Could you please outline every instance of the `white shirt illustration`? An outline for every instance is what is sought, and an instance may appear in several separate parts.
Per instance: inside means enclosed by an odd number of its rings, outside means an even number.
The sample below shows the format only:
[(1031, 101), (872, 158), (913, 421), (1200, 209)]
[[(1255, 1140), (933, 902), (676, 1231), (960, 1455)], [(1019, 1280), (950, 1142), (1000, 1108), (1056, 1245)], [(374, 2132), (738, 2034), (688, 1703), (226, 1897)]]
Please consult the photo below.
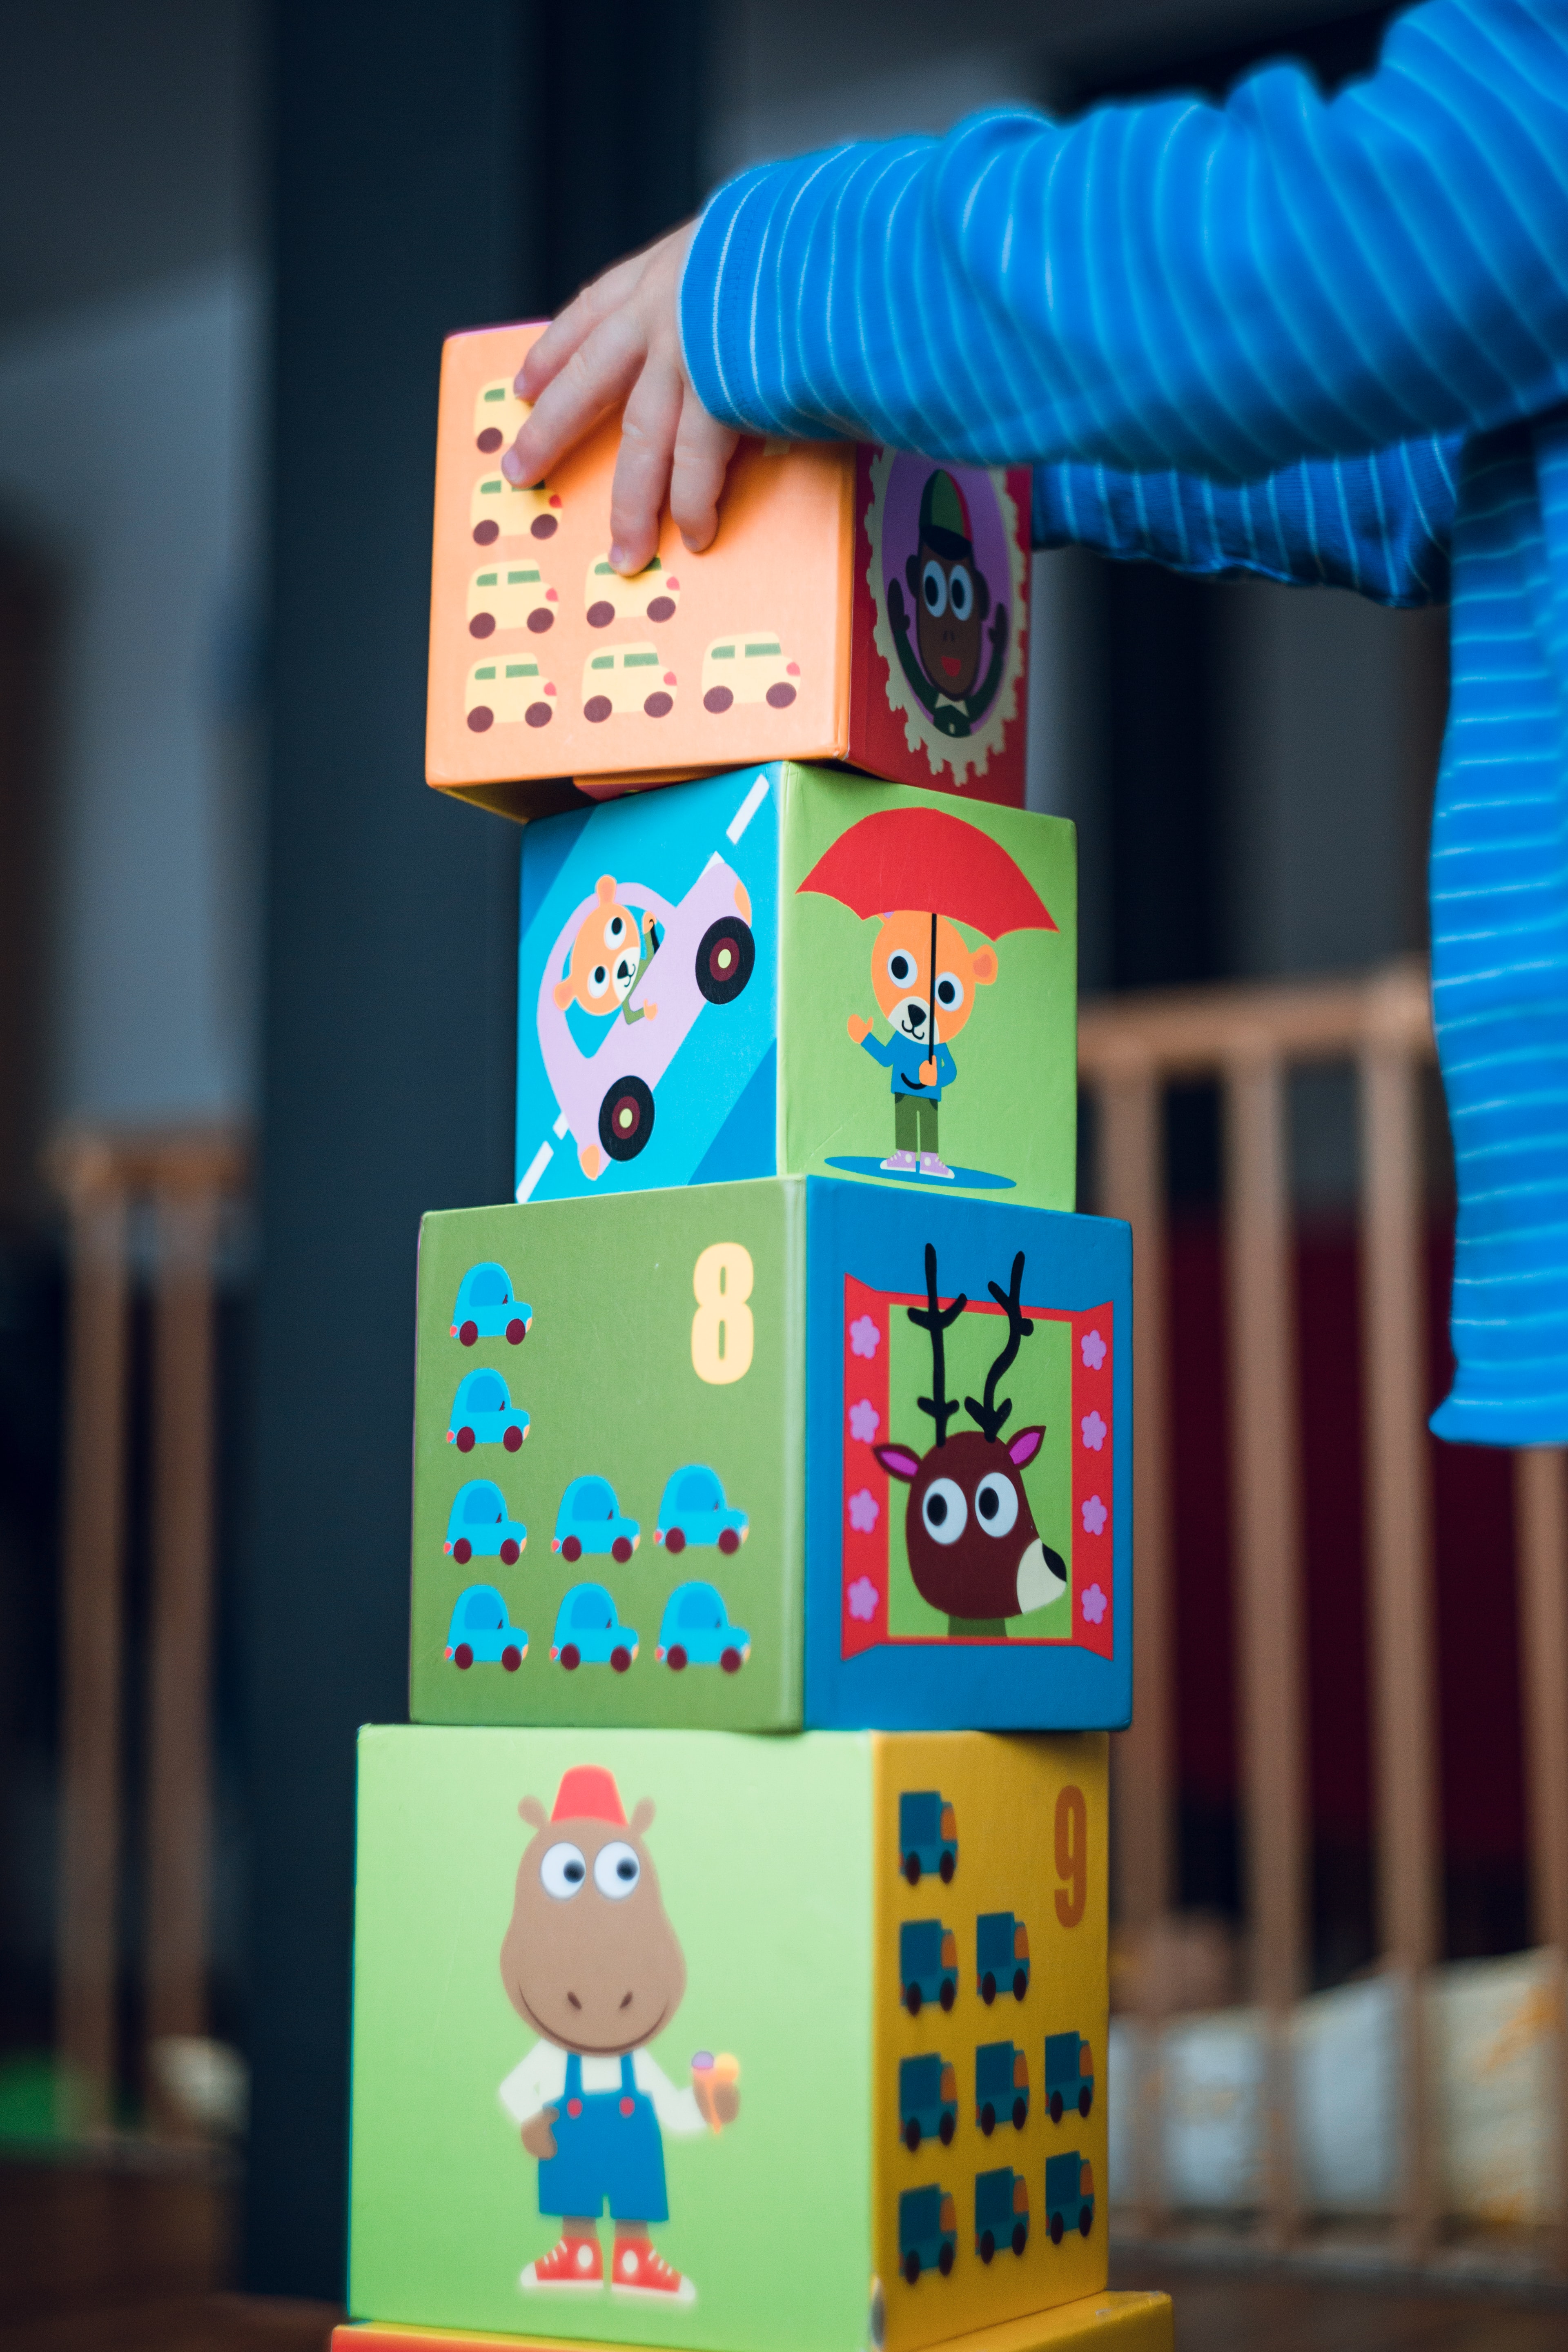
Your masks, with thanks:
[[(520, 2126), (549, 2105), (559, 2106), (564, 2099), (567, 2052), (542, 2038), (500, 2085), (499, 2097), (503, 2108)], [(694, 2136), (709, 2128), (691, 2086), (678, 2090), (644, 2047), (631, 2053), (636, 2088), (651, 2100), (660, 2126), (677, 2136)], [(618, 2092), (621, 2086), (621, 2056), (583, 2056), (580, 2063), (584, 2095)]]

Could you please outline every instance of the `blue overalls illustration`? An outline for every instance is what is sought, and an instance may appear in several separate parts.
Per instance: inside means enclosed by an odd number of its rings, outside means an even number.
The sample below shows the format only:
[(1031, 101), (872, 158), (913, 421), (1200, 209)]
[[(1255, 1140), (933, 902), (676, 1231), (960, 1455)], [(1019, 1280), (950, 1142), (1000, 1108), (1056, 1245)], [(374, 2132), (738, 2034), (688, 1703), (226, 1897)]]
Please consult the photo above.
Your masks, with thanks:
[(539, 2209), (543, 2215), (597, 2219), (606, 2198), (613, 2220), (662, 2222), (668, 2217), (661, 2136), (652, 2100), (637, 2086), (632, 2055), (622, 2055), (620, 2090), (584, 2094), (580, 2056), (568, 2055), (563, 2095), (552, 2127), (557, 2153), (539, 2165)]

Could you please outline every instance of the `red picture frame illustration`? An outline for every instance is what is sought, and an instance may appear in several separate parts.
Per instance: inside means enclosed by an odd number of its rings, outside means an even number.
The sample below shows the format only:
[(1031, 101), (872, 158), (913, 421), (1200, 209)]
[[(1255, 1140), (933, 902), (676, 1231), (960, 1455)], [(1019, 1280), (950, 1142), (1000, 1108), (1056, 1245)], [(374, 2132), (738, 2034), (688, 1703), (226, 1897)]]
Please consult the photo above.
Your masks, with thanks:
[[(847, 1659), (877, 1646), (894, 1644), (1079, 1647), (1109, 1660), (1114, 1650), (1114, 1314), (1110, 1301), (1080, 1312), (1025, 1306), (1032, 1321), (1068, 1325), (1071, 1332), (1071, 1551), (1068, 1568), (1072, 1632), (1066, 1636), (896, 1633), (889, 1620), (890, 1532), (895, 1516), (904, 1508), (905, 1490), (888, 1476), (873, 1449), (889, 1425), (889, 1333), (896, 1315), (926, 1303), (922, 1294), (879, 1290), (847, 1275), (844, 1282), (843, 1354), (841, 1655)], [(1001, 1316), (1001, 1308), (973, 1301), (966, 1312)]]

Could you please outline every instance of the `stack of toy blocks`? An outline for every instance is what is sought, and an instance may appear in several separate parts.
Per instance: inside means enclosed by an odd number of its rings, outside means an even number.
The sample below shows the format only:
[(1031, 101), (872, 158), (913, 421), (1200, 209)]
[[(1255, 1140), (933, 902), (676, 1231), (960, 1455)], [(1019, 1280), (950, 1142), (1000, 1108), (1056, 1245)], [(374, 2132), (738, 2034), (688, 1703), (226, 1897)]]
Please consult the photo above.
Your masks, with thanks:
[(637, 582), (610, 573), (605, 549), (613, 427), (536, 489), (513, 490), (498, 464), (521, 415), (510, 383), (534, 331), (456, 337), (444, 361), (430, 688), (431, 781), (530, 819), (522, 851), (515, 1202), (427, 1215), (419, 1245), (409, 1724), (361, 1735), (349, 2342), (645, 2343), (696, 2352), (906, 2352), (962, 2336), (1010, 2352), (1088, 2339), (1168, 2347), (1165, 2299), (1106, 2293), (1107, 1731), (1127, 1721), (1131, 1697), (1131, 1301), (1128, 1229), (1074, 1213), (1076, 877), (1071, 827), (1022, 810), (1026, 480), (853, 449), (742, 452), (716, 549), (693, 560), (671, 540)]

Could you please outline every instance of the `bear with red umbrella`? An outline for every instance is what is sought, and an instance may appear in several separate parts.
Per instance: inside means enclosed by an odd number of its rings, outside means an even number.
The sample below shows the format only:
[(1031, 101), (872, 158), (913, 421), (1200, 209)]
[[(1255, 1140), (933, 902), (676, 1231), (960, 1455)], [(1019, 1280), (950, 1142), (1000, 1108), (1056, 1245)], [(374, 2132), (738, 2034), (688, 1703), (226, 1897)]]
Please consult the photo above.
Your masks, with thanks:
[[(899, 808), (878, 811), (847, 828), (821, 856), (797, 888), (834, 898), (862, 919), (880, 919), (871, 959), (872, 992), (891, 1034), (884, 1041), (860, 1014), (848, 1016), (848, 1036), (889, 1073), (894, 1116), (893, 1151), (863, 1168), (906, 1180), (992, 1185), (1008, 1182), (971, 1170), (954, 1170), (940, 1157), (939, 1121), (942, 1095), (958, 1076), (952, 1045), (974, 1010), (978, 992), (994, 982), (999, 966), (994, 942), (1017, 930), (1058, 929), (1041, 898), (1013, 858), (987, 832), (937, 808)], [(990, 945), (971, 949), (956, 926), (980, 932)], [(859, 1170), (862, 1163), (831, 1161)]]

